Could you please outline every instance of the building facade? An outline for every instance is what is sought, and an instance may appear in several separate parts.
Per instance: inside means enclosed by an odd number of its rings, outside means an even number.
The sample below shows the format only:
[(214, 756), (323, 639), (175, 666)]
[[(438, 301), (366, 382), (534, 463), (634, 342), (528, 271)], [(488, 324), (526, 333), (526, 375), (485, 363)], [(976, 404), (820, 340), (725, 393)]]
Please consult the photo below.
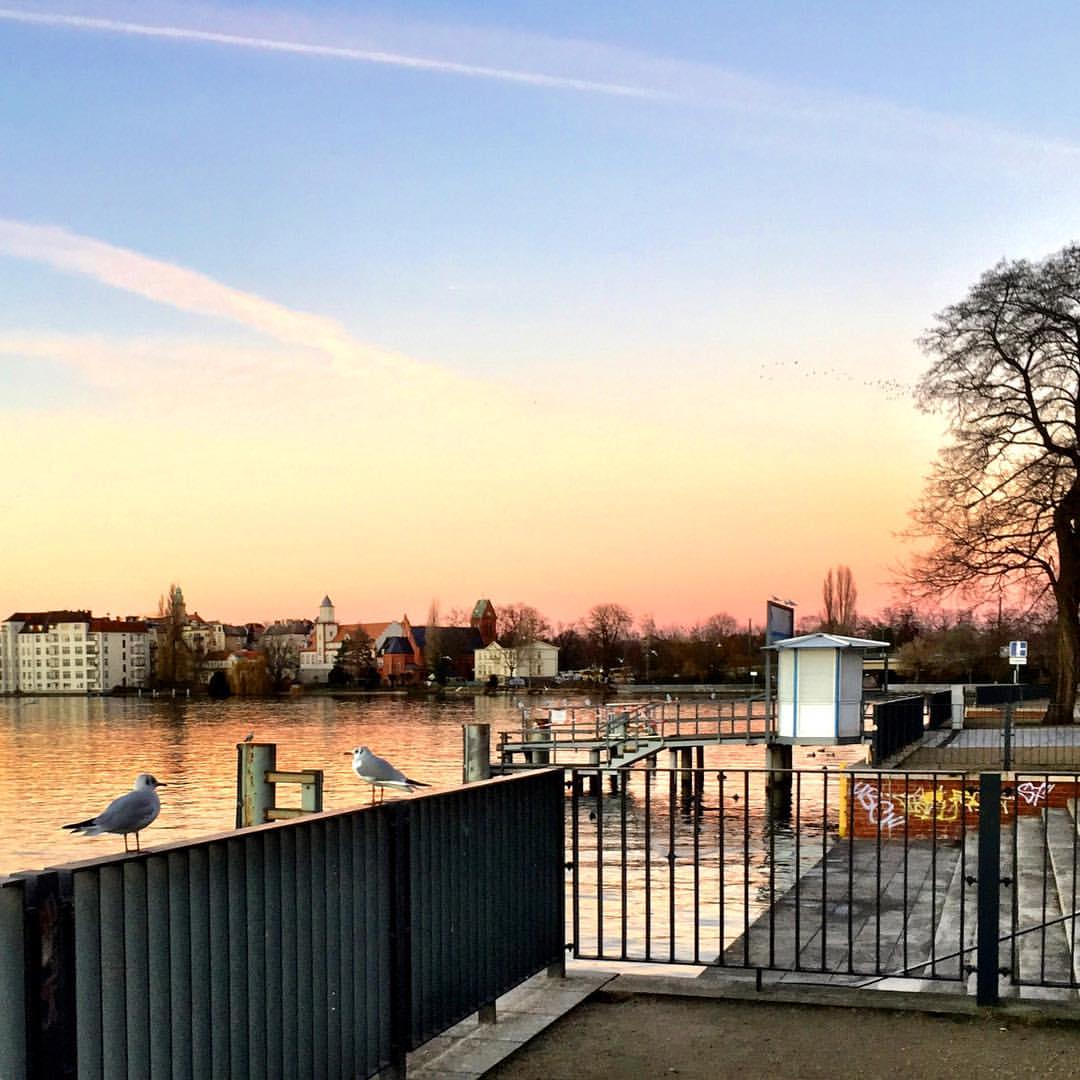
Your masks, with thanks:
[(558, 647), (543, 641), (534, 641), (516, 648), (506, 648), (494, 642), (475, 652), (475, 678), (479, 681), (488, 681), (494, 674), (503, 685), (510, 679), (519, 678), (526, 681), (551, 679), (558, 674)]
[(89, 611), (49, 611), (45, 612), (16, 612), (0, 625), (0, 693), (108, 693), (116, 689), (146, 687), (149, 677), (149, 636), (147, 624), (139, 619), (94, 618)]

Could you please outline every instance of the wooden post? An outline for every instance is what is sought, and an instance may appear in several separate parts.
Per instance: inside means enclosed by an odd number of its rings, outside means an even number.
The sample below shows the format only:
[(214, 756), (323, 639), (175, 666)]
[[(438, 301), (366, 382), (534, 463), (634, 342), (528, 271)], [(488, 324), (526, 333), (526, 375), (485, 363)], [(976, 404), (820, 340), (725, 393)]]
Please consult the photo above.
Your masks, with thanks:
[(490, 779), (491, 775), (490, 760), (490, 725), (482, 723), (467, 723), (462, 725), (463, 737), (463, 783), (470, 783)]
[(790, 819), (793, 781), (792, 774), (793, 748), (790, 744), (768, 743), (766, 747), (766, 767), (769, 771), (766, 784), (767, 800), (770, 815), (779, 820), (786, 820)]
[(237, 746), (237, 786), (236, 827), (241, 828), (264, 823), (269, 820), (268, 813), (274, 806), (275, 792), (273, 784), (267, 781), (267, 773), (276, 770), (276, 744), (270, 743), (240, 742)]

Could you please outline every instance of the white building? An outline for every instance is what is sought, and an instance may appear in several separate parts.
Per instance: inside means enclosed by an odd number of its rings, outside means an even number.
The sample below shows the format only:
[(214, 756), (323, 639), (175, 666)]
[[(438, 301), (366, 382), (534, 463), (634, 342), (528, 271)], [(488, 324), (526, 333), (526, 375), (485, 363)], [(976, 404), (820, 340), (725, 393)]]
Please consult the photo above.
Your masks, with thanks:
[(514, 648), (506, 648), (494, 642), (483, 648), (474, 651), (474, 676), (477, 681), (486, 681), (493, 675), (497, 676), (500, 682), (504, 683), (511, 678), (520, 678), (528, 680), (553, 678), (558, 672), (558, 647), (539, 640)]
[(48, 612), (17, 612), (0, 624), (0, 693), (107, 693), (117, 688), (146, 686), (149, 675), (149, 635), (146, 623), (137, 619), (94, 618), (88, 611), (52, 611)]

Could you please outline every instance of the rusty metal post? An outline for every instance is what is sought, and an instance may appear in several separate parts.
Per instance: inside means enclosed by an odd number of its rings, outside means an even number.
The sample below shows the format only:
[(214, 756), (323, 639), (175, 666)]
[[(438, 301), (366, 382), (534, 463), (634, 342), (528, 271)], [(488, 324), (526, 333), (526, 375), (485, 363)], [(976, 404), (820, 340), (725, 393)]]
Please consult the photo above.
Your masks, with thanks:
[(490, 725), (481, 723), (467, 723), (462, 725), (463, 737), (463, 784), (491, 779), (490, 757)]
[(274, 807), (275, 793), (274, 784), (267, 782), (267, 773), (276, 771), (276, 744), (269, 743), (242, 742), (237, 744), (237, 786), (236, 827), (241, 828), (264, 823), (270, 820), (267, 813)]

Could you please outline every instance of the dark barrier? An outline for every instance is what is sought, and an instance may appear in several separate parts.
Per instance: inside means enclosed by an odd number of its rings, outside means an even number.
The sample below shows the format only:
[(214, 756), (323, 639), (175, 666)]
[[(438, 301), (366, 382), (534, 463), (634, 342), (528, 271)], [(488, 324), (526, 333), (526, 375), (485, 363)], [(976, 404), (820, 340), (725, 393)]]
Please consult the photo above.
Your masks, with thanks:
[(918, 696), (873, 703), (874, 729), (872, 747), (872, 760), (874, 764), (879, 764), (889, 757), (920, 739), (923, 733), (923, 698)]
[(351, 811), (319, 814), (116, 858), (94, 860), (0, 881), (0, 942), (23, 940), (24, 957), (0, 956), (0, 1041), (5, 1077), (192, 1077), (404, 1074), (405, 1053), (536, 972), (563, 959), (563, 773), (553, 769)]
[(1051, 694), (1049, 685), (1033, 684), (1007, 684), (979, 685), (974, 686), (976, 707), (1045, 699)]
[(952, 706), (951, 701), (951, 691), (945, 690), (926, 695), (927, 727), (931, 729), (941, 729), (950, 726)]

